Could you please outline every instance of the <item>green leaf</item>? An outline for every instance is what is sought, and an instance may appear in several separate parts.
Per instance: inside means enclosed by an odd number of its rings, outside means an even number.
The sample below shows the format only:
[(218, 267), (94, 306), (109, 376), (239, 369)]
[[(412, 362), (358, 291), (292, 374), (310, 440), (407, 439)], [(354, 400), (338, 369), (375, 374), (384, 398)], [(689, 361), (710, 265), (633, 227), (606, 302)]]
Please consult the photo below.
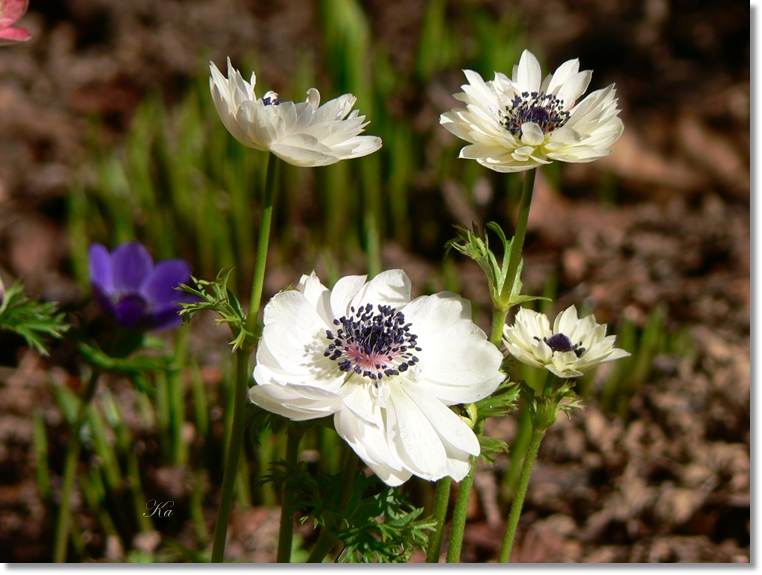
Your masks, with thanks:
[(0, 281), (0, 293), (2, 297), (0, 304), (0, 329), (12, 331), (23, 337), (29, 346), (36, 348), (42, 355), (50, 355), (44, 342), (46, 337), (61, 338), (63, 333), (71, 327), (64, 322), (64, 314), (57, 313), (57, 304), (53, 302), (41, 302), (29, 299), (23, 292), (23, 283), (17, 282), (2, 294), (3, 285)]
[(224, 323), (228, 324), (234, 337), (231, 343), (233, 352), (244, 346), (253, 346), (255, 338), (254, 334), (245, 329), (246, 316), (239, 301), (227, 287), (228, 280), (233, 268), (223, 268), (218, 274), (214, 281), (202, 280), (191, 276), (190, 285), (181, 284), (177, 289), (184, 291), (198, 297), (200, 301), (180, 304), (183, 308), (180, 312), (184, 322), (189, 321), (197, 313), (204, 311), (214, 311), (221, 317), (216, 320), (217, 325)]
[(163, 356), (138, 356), (123, 358), (115, 358), (108, 355), (101, 350), (84, 342), (80, 342), (78, 346), (78, 350), (86, 361), (92, 365), (106, 371), (113, 371), (132, 376), (138, 375), (146, 371), (162, 371), (169, 372), (175, 369), (172, 356), (167, 355)]
[(447, 242), (446, 250), (454, 249), (472, 259), (483, 269), (487, 278), (493, 305), (497, 308), (506, 309), (530, 301), (540, 299), (550, 301), (547, 297), (521, 295), (522, 283), (520, 278), (523, 267), (523, 258), (519, 263), (513, 284), (508, 291), (506, 284), (511, 249), (513, 245), (513, 240), (508, 240), (501, 227), (496, 222), (487, 222), (486, 227), (497, 235), (502, 245), (503, 251), (502, 261), (498, 263), (498, 259), (489, 247), (488, 235), (481, 236), (476, 227), (471, 230), (463, 226), (456, 225), (457, 237)]
[(276, 491), (287, 488), (292, 492), (293, 507), (286, 512), (302, 512), (301, 522), (312, 520), (315, 525), (336, 525), (336, 534), (344, 545), (337, 561), (356, 563), (383, 562), (406, 562), (412, 555), (415, 548), (425, 549), (428, 543), (428, 531), (434, 530), (436, 523), (433, 518), (418, 519), (423, 510), (415, 508), (407, 502), (406, 496), (397, 489), (384, 486), (375, 474), (366, 477), (363, 470), (358, 470), (342, 516), (335, 511), (342, 494), (342, 474), (309, 474), (305, 461), (292, 465), (282, 460), (272, 464), (270, 473), (261, 479), (260, 483), (270, 482)]
[(507, 379), (501, 383), (492, 395), (475, 403), (478, 415), (477, 421), (481, 421), (491, 417), (500, 417), (517, 408), (517, 401), (520, 394), (520, 385)]

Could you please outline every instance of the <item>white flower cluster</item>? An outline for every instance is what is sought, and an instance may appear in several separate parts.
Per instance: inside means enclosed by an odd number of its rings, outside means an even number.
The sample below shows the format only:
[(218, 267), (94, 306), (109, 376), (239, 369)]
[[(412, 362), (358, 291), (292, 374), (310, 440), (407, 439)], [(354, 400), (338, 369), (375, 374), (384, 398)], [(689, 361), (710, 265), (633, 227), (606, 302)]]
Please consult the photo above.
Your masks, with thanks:
[[(503, 356), (472, 321), (470, 302), (449, 291), (411, 299), (410, 280), (402, 270), (389, 270), (366, 282), (366, 276), (345, 276), (329, 291), (314, 273), (302, 277), (296, 289), (277, 293), (264, 309), (264, 329), (258, 345), (254, 375), (257, 384), (248, 391), (252, 403), (297, 422), (333, 416), (335, 430), (383, 481), (394, 487), (414, 475), (433, 481), (449, 475), (458, 482), (468, 474), (471, 456), (480, 454), (480, 443), (470, 426), (448, 406), (472, 403), (491, 395), (505, 378), (500, 369)], [(476, 72), (465, 70), (468, 82), (455, 97), (467, 106), (441, 114), (441, 125), (468, 143), (459, 154), (500, 173), (528, 170), (553, 161), (588, 162), (607, 155), (623, 129), (613, 85), (590, 94), (577, 104), (590, 83), (591, 71), (580, 72), (578, 59), (567, 61), (543, 80), (537, 58), (525, 50), (510, 79), (499, 72), (487, 83)], [(357, 98), (347, 93), (320, 106), (320, 93), (311, 87), (304, 102), (281, 101), (276, 92), (255, 96), (256, 75), (247, 83), (229, 61), (227, 78), (211, 63), (210, 90), (220, 118), (231, 134), (245, 146), (269, 152), (295, 166), (322, 166), (369, 154), (381, 148), (380, 138), (360, 135), (366, 126), (365, 117), (352, 110)], [(513, 326), (505, 326), (503, 342), (508, 352), (521, 362), (546, 369), (562, 378), (578, 377), (599, 364), (627, 356), (592, 316), (579, 319), (573, 306), (558, 315), (551, 329), (547, 316), (521, 308)]]

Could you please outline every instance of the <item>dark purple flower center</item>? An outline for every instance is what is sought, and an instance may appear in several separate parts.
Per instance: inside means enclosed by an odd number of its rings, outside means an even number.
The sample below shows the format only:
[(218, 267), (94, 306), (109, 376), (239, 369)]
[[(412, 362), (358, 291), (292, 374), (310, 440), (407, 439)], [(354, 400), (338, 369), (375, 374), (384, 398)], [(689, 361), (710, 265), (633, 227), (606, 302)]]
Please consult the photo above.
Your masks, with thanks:
[(272, 91), (268, 91), (264, 96), (262, 100), (265, 106), (274, 105), (279, 105), (280, 103), (279, 96), (276, 92)]
[(565, 335), (560, 333), (552, 335), (550, 338), (543, 338), (543, 341), (550, 347), (553, 352), (574, 352), (577, 357), (581, 357), (585, 350), (585, 348), (581, 346), (581, 342), (578, 344), (572, 344), (570, 339)]
[(378, 305), (375, 313), (371, 304), (357, 308), (351, 307), (352, 314), (349, 318), (345, 316), (332, 322), (338, 327), (335, 335), (331, 330), (326, 330), (326, 336), (331, 342), (326, 348), (324, 355), (337, 362), (341, 371), (356, 373), (375, 381), (385, 376), (390, 377), (405, 371), (420, 360), (411, 352), (422, 350), (417, 345), (417, 336), (409, 332), (411, 324), (406, 324), (403, 313), (385, 305)]
[(554, 95), (541, 92), (524, 92), (516, 96), (506, 108), (500, 123), (505, 129), (516, 136), (521, 136), (521, 128), (524, 123), (531, 122), (536, 123), (545, 134), (564, 125), (570, 117), (570, 113), (563, 110), (563, 102)]

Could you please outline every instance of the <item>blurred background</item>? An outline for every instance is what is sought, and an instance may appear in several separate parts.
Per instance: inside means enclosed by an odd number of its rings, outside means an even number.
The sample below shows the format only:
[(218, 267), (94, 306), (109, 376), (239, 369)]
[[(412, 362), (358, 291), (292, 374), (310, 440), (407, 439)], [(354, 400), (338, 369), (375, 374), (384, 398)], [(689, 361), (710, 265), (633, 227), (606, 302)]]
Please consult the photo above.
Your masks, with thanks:
[[(490, 297), (480, 268), (443, 247), (458, 225), (496, 221), (511, 234), (523, 176), (498, 174), (456, 157), (463, 143), (439, 126), (439, 114), (455, 106), (465, 67), (491, 79), (495, 70), (509, 74), (525, 47), (536, 53), (547, 73), (572, 57), (594, 72), (590, 91), (616, 83), (625, 131), (608, 158), (589, 164), (549, 165), (538, 178), (527, 238), (523, 279), (526, 292), (553, 298), (536, 308), (552, 315), (571, 304), (607, 323), (632, 358), (603, 367), (577, 383), (587, 409), (559, 419), (545, 438), (530, 487), (512, 560), (529, 562), (748, 562), (750, 539), (749, 452), (750, 434), (750, 15), (747, 3), (669, 0), (311, 0), (34, 0), (19, 24), (34, 35), (30, 42), (0, 49), (0, 276), (7, 285), (20, 278), (34, 296), (57, 301), (76, 325), (99, 315), (89, 297), (88, 244), (140, 240), (157, 260), (179, 256), (191, 262), (195, 276), (213, 280), (220, 267), (235, 266), (231, 281), (247, 300), (262, 191), (264, 154), (243, 147), (226, 132), (212, 104), (208, 86), (209, 60), (224, 70), (226, 56), (247, 77), (256, 70), (258, 96), (273, 88), (283, 99), (304, 100), (307, 88), (316, 86), (324, 101), (350, 91), (385, 147), (372, 156), (315, 170), (283, 166), (265, 293), (266, 299), (314, 269), (328, 286), (344, 274), (367, 273), (369, 252), (379, 254), (384, 269), (402, 267), (411, 276), (415, 296), (448, 288), (472, 300), (477, 324), (489, 328)], [(68, 561), (207, 561), (222, 472), (220, 455), (229, 409), (229, 333), (204, 315), (163, 338), (167, 346), (177, 339), (180, 372), (151, 374), (142, 390), (125, 376), (104, 375), (84, 435)], [(54, 342), (51, 356), (43, 359), (14, 336), (0, 332), (0, 562), (50, 561), (69, 420), (84, 369), (71, 342)], [(269, 436), (247, 440), (226, 553), (232, 561), (273, 561), (278, 528), (278, 496), (256, 482), (286, 443)], [(461, 560), (479, 563), (497, 558), (517, 469), (509, 454), (478, 469)], [(339, 443), (331, 431), (309, 435), (301, 458), (325, 472), (337, 469), (329, 453)], [(513, 443), (521, 427), (514, 416), (488, 422), (487, 433)], [(175, 501), (171, 518), (141, 518), (146, 500)], [(433, 490), (423, 481), (406, 484), (411, 500), (430, 509)], [(308, 549), (315, 537), (309, 522), (298, 529), (297, 546)], [(531, 380), (536, 374), (513, 365), (513, 377)]]

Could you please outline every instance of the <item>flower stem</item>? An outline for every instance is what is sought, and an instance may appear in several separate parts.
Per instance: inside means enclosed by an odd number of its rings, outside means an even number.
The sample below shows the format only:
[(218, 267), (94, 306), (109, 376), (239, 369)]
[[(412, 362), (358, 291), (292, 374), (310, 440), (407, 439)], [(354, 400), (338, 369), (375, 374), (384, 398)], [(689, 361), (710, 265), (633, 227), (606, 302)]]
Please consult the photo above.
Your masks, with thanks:
[[(285, 481), (283, 488), (281, 510), (277, 556), (277, 563), (290, 563), (294, 527), (292, 503), (293, 495), (293, 491), (288, 481)], [(290, 430), (287, 435), (286, 456), (286, 463), (290, 465), (295, 465), (297, 461), (298, 449), (302, 433), (294, 430)]]
[(527, 225), (532, 199), (537, 167), (526, 172), (521, 197), (518, 218), (513, 239), (511, 244), (511, 248), (506, 279), (503, 290), (511, 290), (513, 286), (518, 268), (520, 262), (525, 238)]
[(504, 327), (509, 308), (504, 308), (495, 306), (493, 309), (493, 313), (491, 329), (490, 342), (499, 348), (501, 344)]
[(506, 531), (498, 560), (500, 562), (507, 562), (509, 561), (517, 527), (526, 494), (533, 465), (535, 461), (541, 443), (547, 429), (538, 430), (536, 427), (533, 431), (530, 443), (524, 461), (516, 492), (511, 505)]
[(225, 465), (218, 512), (215, 524), (211, 562), (223, 562), (227, 530), (232, 504), (232, 499), (238, 468), (239, 457), (242, 447), (249, 372), (248, 365), (251, 349), (247, 346), (243, 346), (234, 353), (236, 364), (233, 415), (228, 448), (225, 461)]
[[(471, 456), (470, 461), (470, 470), (460, 485), (453, 513), (453, 521), (446, 562), (449, 563), (459, 563), (464, 533), (469, 501), (474, 479), (475, 469), (478, 458), (478, 456)], [(482, 421), (476, 424), (474, 431), (477, 437), (481, 434), (484, 423)]]
[(254, 333), (261, 301), (267, 258), (274, 200), (278, 168), (280, 161), (275, 155), (268, 154), (267, 169), (265, 185), (264, 206), (260, 228), (249, 309), (245, 326), (250, 333)]
[(430, 537), (426, 560), (427, 563), (438, 563), (440, 554), (444, 528), (452, 481), (451, 477), (447, 476), (437, 481), (436, 487), (434, 516), (436, 523), (436, 529)]
[[(242, 445), (249, 373), (248, 364), (252, 349), (250, 345), (244, 345), (235, 352), (236, 371), (235, 380), (233, 418), (226, 458), (220, 500), (213, 538), (212, 562), (223, 562), (227, 530), (232, 504), (232, 500), (238, 468), (239, 457)], [(255, 331), (263, 288), (277, 176), (279, 159), (269, 153), (268, 158), (265, 184), (264, 205), (258, 243), (249, 309), (244, 329), (253, 334)]]
[(75, 420), (70, 429), (70, 434), (65, 461), (61, 503), (55, 531), (53, 559), (57, 564), (65, 561), (70, 525), (70, 507), (76, 472), (81, 447), (80, 432), (86, 418), (90, 404), (97, 388), (97, 383), (100, 373), (98, 369), (92, 368), (87, 387), (81, 401)]
[[(353, 450), (348, 448), (342, 477), (341, 494), (337, 504), (337, 513), (338, 517), (343, 517), (346, 506), (351, 494), (358, 463), (358, 459)], [(335, 529), (341, 519), (337, 520), (327, 521), (322, 528), (317, 541), (307, 560), (308, 563), (320, 563), (335, 544), (338, 539)]]

